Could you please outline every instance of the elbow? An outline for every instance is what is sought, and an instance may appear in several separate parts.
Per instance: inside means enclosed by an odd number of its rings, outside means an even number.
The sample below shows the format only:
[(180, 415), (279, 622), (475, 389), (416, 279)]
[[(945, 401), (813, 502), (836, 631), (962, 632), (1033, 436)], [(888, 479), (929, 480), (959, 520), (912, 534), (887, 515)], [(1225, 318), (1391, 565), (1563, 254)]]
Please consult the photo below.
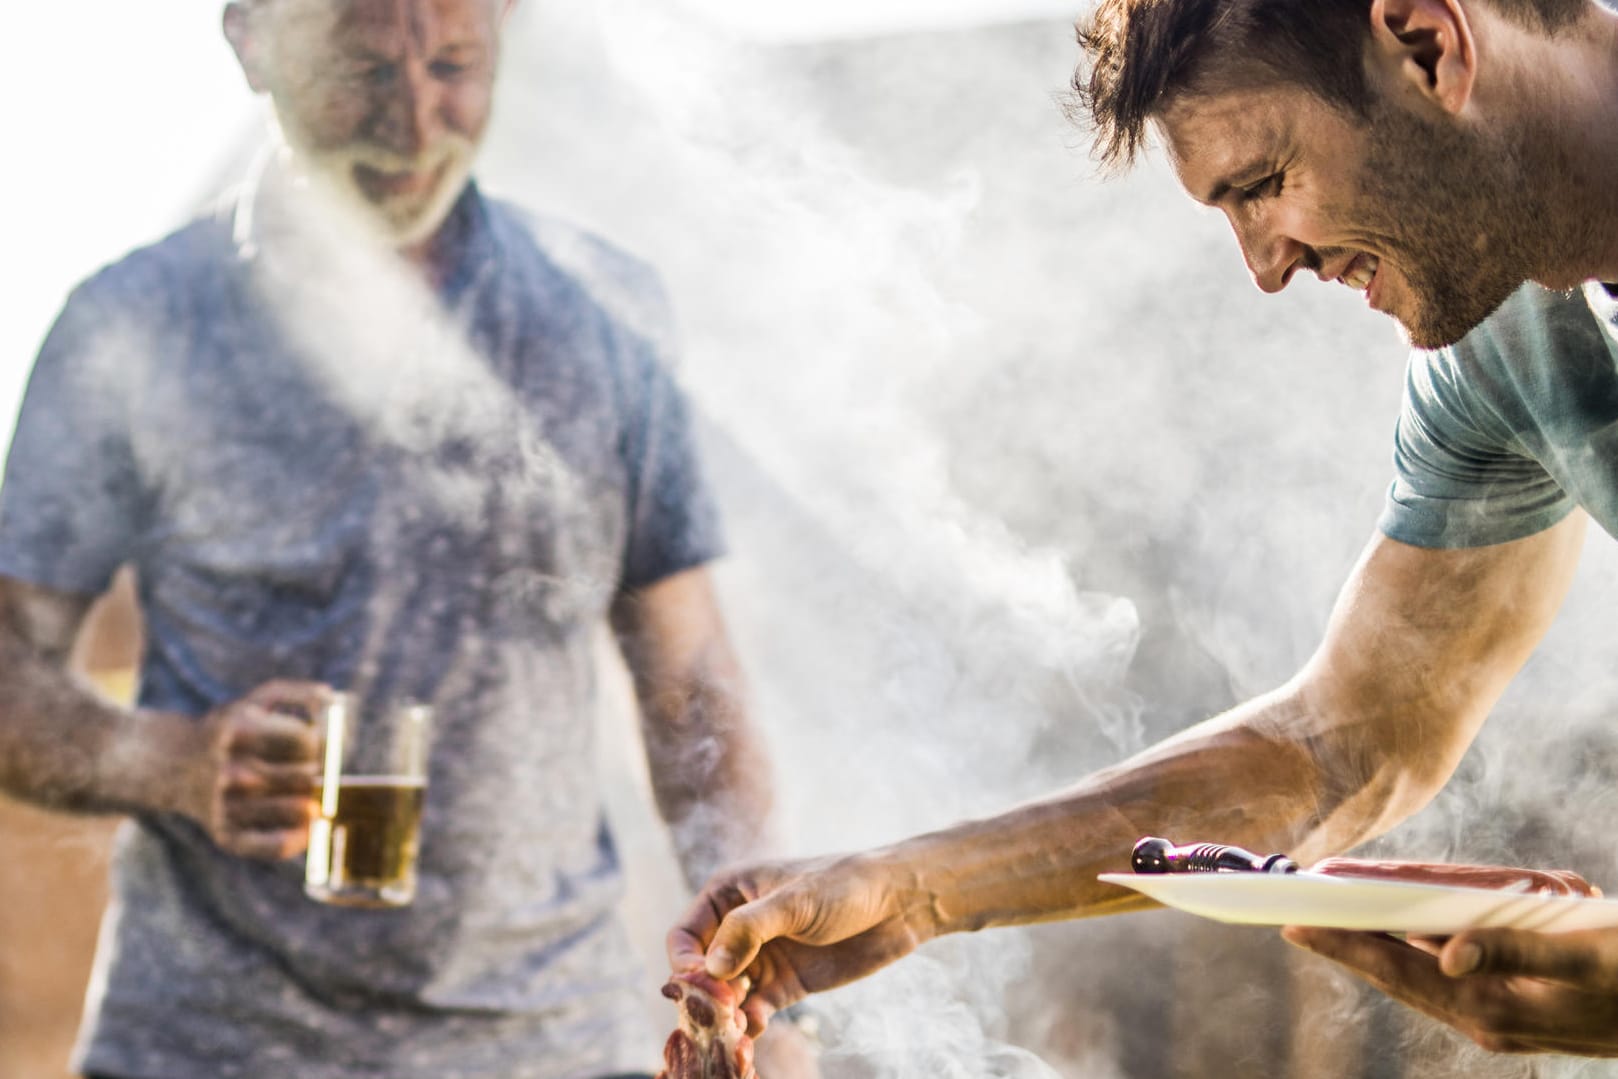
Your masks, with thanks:
[(1467, 743), (1443, 735), (1457, 727), (1415, 704), (1404, 707), (1384, 701), (1334, 699), (1318, 687), (1301, 686), (1298, 694), (1308, 719), (1305, 742), (1316, 776), (1314, 843), (1320, 856), (1340, 853), (1386, 833), (1428, 805), (1450, 778), (1464, 753)]
[(1403, 758), (1387, 756), (1362, 790), (1359, 816), (1363, 822), (1360, 835), (1353, 841), (1355, 845), (1383, 835), (1427, 806), (1442, 788), (1449, 773), (1438, 775), (1430, 768)]

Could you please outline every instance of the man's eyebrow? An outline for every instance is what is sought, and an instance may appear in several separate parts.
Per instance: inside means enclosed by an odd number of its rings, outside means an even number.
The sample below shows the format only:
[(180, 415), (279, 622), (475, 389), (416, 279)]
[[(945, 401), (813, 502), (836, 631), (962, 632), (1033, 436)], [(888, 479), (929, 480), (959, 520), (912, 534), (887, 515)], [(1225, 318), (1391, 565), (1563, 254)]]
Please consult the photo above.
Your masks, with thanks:
[(338, 43), (333, 61), (347, 68), (369, 67), (395, 64), (398, 58), (370, 46), (354, 43)]
[(1259, 178), (1261, 174), (1267, 175), (1268, 165), (1260, 158), (1254, 158), (1236, 167), (1226, 169), (1223, 178), (1215, 182), (1201, 201), (1209, 205), (1216, 205), (1234, 191), (1247, 186), (1249, 178)]

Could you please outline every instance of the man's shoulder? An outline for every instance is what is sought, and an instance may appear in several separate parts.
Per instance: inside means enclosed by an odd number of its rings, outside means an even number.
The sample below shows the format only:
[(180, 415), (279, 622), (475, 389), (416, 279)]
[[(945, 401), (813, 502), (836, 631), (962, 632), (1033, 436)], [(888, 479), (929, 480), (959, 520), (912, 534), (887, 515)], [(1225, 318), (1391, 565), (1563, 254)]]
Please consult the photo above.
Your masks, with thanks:
[(1589, 358), (1592, 348), (1605, 352), (1606, 335), (1582, 292), (1555, 290), (1530, 282), (1519, 288), (1489, 317), (1452, 348), (1457, 355), (1473, 363), (1505, 363), (1518, 368), (1529, 363), (1554, 365)]
[(1447, 400), (1449, 409), (1459, 415), (1490, 416), (1514, 432), (1539, 427), (1592, 393), (1596, 387), (1618, 389), (1613, 342), (1581, 293), (1553, 290), (1531, 283), (1522, 286), (1482, 323), (1453, 346), (1413, 357), (1410, 388), (1416, 400)]
[(655, 287), (658, 280), (656, 272), (648, 262), (599, 234), (562, 218), (539, 213), (506, 201), (492, 198), (487, 200), (491, 214), (503, 232), (519, 234), (532, 244), (534, 251), (554, 264), (559, 271), (581, 278), (617, 277)]
[(667, 332), (667, 303), (661, 278), (650, 263), (600, 235), (571, 222), (532, 211), (499, 199), (486, 199), (492, 221), (509, 254), (525, 264), (530, 273), (573, 292), (637, 334), (655, 339)]
[(74, 293), (80, 301), (92, 301), (102, 306), (151, 310), (170, 306), (165, 303), (198, 281), (216, 278), (223, 265), (234, 257), (229, 222), (213, 212), (203, 214), (154, 242), (136, 248), (114, 261), (102, 266), (81, 282)]

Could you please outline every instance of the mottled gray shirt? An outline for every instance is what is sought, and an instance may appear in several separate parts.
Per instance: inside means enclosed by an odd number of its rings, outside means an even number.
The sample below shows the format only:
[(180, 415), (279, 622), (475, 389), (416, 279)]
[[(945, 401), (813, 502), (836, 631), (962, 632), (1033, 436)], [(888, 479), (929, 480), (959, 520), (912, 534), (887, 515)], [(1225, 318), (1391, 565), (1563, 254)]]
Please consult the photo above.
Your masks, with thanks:
[(1495, 313), (1453, 347), (1411, 356), (1405, 399), (1396, 434), (1396, 474), (1380, 525), (1388, 536), (1417, 546), (1445, 548), (1481, 546), (1518, 539), (1548, 528), (1580, 505), (1608, 532), (1618, 537), (1618, 302), (1600, 283), (1590, 282), (1581, 292), (1561, 293), (1526, 284)]
[(416, 902), (406, 910), (329, 908), (303, 897), (301, 858), (274, 865), (224, 855), (191, 820), (149, 813), (124, 829), (78, 1064), (85, 1070), (142, 1079), (580, 1078), (618, 1071), (625, 1046), (640, 1048), (646, 993), (614, 911), (622, 880), (594, 779), (592, 637), (614, 595), (710, 560), (720, 548), (716, 516), (694, 461), (686, 408), (665, 366), (666, 318), (658, 283), (644, 267), (579, 232), (525, 218), (469, 188), (452, 214), (453, 270), (436, 290), (301, 209), (299, 195), (255, 193), (106, 269), (75, 290), (42, 349), (27, 390), (0, 493), (0, 573), (53, 589), (95, 594), (121, 564), (134, 564), (149, 637), (142, 665), (141, 704), (198, 716), (272, 678), (318, 679), (378, 701), (417, 697), (437, 708)]

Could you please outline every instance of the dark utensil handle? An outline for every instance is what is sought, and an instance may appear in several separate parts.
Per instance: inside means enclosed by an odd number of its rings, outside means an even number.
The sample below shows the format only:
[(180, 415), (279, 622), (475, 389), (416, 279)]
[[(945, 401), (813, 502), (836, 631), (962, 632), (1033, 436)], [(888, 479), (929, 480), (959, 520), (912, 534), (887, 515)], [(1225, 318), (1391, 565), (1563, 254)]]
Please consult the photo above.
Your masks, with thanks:
[(1239, 847), (1207, 843), (1177, 846), (1168, 840), (1155, 837), (1146, 837), (1137, 842), (1132, 853), (1132, 868), (1136, 873), (1147, 874), (1232, 871), (1274, 873), (1290, 873), (1299, 870), (1297, 864), (1282, 854), (1258, 855)]

